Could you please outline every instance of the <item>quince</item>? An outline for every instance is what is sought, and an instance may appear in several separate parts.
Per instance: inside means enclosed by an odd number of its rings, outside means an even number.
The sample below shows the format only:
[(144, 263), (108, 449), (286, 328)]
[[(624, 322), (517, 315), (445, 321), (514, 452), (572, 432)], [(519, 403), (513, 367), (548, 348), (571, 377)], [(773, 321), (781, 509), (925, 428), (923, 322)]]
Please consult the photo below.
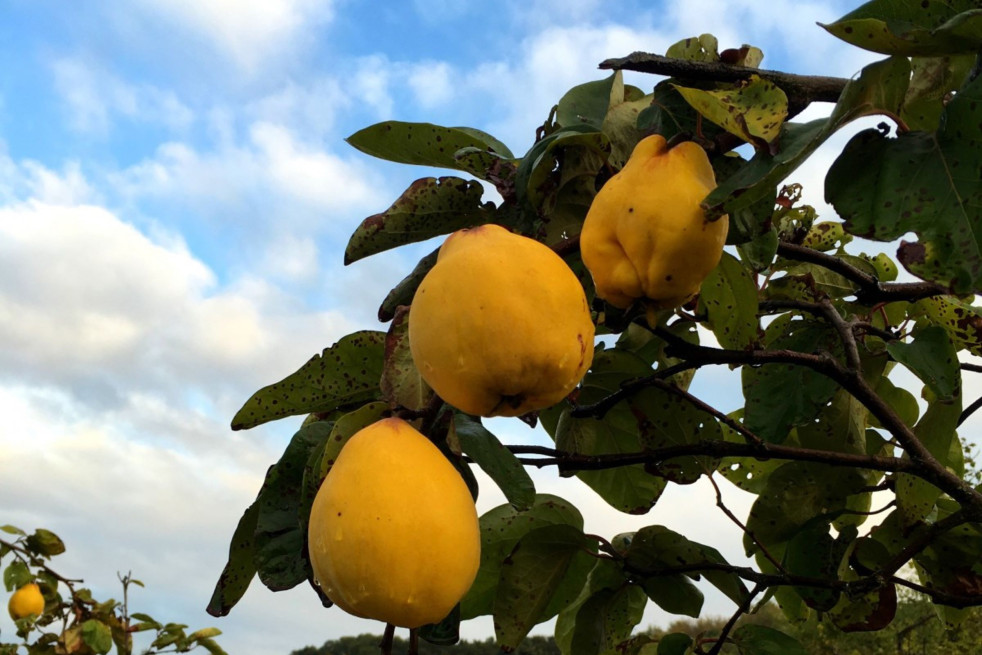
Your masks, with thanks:
[(452, 233), (441, 247), (436, 263), (420, 284), (410, 307), (408, 331), (411, 353), (421, 376), (444, 401), (467, 413), (484, 416), (517, 416), (553, 405), (568, 395), (584, 376), (592, 361), (595, 329), (582, 285), (572, 270), (554, 251), (538, 241), (512, 233), (497, 225), (489, 224)]
[(34, 615), (41, 615), (45, 607), (45, 601), (37, 583), (28, 583), (16, 590), (11, 596), (8, 603), (8, 611), (12, 619), (16, 621)]
[(480, 565), (480, 531), (476, 509), (467, 486), (455, 468), (431, 441), (401, 419), (388, 417), (360, 430), (346, 443), (315, 496), (308, 524), (308, 550), (315, 578), (331, 601), (350, 614), (410, 628), (442, 621), (468, 591)]
[(705, 151), (694, 142), (683, 142), (670, 149), (662, 135), (651, 135), (637, 144), (625, 166), (602, 187), (592, 202), (581, 231), (580, 245), (583, 262), (592, 275), (598, 295), (616, 308), (627, 309), (636, 301), (643, 300), (649, 309), (679, 307), (697, 294), (703, 281), (719, 262), (728, 230), (728, 215), (709, 222), (699, 204), (716, 186), (715, 176)]

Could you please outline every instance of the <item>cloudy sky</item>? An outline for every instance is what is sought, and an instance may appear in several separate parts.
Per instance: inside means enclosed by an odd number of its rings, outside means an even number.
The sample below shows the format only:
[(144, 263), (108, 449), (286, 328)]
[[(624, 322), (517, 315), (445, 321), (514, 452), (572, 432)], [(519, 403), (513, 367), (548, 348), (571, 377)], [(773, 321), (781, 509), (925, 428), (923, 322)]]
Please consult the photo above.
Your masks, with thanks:
[[(526, 151), (553, 104), (569, 86), (602, 77), (596, 63), (638, 50), (660, 53), (677, 40), (709, 31), (727, 48), (749, 42), (765, 50), (764, 67), (850, 77), (873, 57), (838, 42), (814, 24), (833, 20), (859, 3), (727, 0), (668, 2), (573, 0), (358, 2), (351, 0), (135, 0), (128, 3), (0, 0), (0, 300), (0, 524), (49, 528), (65, 538), (70, 552), (56, 560), (59, 572), (84, 579), (100, 597), (119, 596), (116, 573), (130, 571), (148, 585), (131, 596), (132, 607), (161, 619), (223, 629), (222, 645), (234, 655), (275, 654), (382, 626), (321, 608), (308, 588), (273, 595), (256, 582), (228, 618), (214, 619), (203, 612), (238, 518), (299, 423), (294, 419), (235, 434), (227, 425), (250, 392), (282, 377), (349, 331), (379, 328), (374, 312), (381, 298), (433, 244), (396, 251), (342, 267), (342, 252), (348, 236), (363, 217), (384, 210), (412, 180), (434, 172), (375, 161), (345, 145), (343, 138), (373, 122), (390, 119), (473, 126), (494, 134), (518, 153)], [(608, 535), (654, 523), (668, 524), (739, 557), (737, 535), (713, 507), (711, 489), (701, 485), (670, 491), (649, 517), (625, 517), (607, 509), (579, 482), (538, 474), (539, 489), (561, 494), (585, 508), (588, 530)], [(736, 402), (732, 377), (722, 370), (699, 372), (695, 388), (729, 410)], [(820, 179), (834, 151), (824, 149), (799, 176), (821, 209)], [(495, 421), (492, 427), (508, 441), (543, 443), (544, 436), (512, 421)], [(464, 625), (465, 637), (490, 636), (489, 620)], [(480, 502), (482, 511), (502, 501), (487, 484)], [(731, 612), (728, 602), (707, 593), (710, 612)], [(727, 502), (745, 512), (747, 499), (727, 486)], [(656, 79), (634, 75), (629, 81), (649, 89)], [(645, 622), (666, 622), (665, 615), (651, 609)], [(11, 623), (1, 616), (0, 631), (11, 637)]]

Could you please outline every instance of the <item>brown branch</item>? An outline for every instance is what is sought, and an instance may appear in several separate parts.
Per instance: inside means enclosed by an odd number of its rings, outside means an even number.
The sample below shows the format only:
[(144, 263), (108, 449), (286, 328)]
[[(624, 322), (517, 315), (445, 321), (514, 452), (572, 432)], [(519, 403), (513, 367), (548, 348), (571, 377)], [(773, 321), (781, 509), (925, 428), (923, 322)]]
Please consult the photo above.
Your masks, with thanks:
[(969, 363), (961, 363), (960, 368), (967, 371), (979, 373), (982, 373), (982, 365), (973, 364)]
[(760, 542), (757, 538), (735, 514), (724, 505), (721, 490), (711, 473), (707, 477), (714, 489), (716, 496), (716, 505), (733, 523), (739, 527), (744, 534), (748, 536), (755, 545), (779, 572), (786, 573), (786, 571), (778, 559), (773, 556), (768, 550), (764, 544)]
[(982, 407), (982, 397), (980, 397), (963, 410), (959, 417), (956, 427), (959, 426), (981, 407)]
[(767, 587), (758, 583), (749, 593), (746, 599), (740, 604), (738, 608), (723, 627), (720, 632), (713, 647), (708, 651), (707, 655), (718, 655), (724, 646), (730, 633), (733, 629), (740, 618), (749, 611), (754, 598)]
[(812, 102), (837, 102), (848, 81), (844, 78), (817, 76), (806, 76), (770, 70), (731, 65), (717, 62), (705, 62), (677, 59), (644, 52), (635, 52), (627, 57), (608, 59), (599, 64), (599, 69), (616, 70), (628, 70), (674, 77), (685, 80), (728, 82), (737, 82), (749, 79), (753, 74), (780, 87), (788, 95), (790, 113), (792, 108), (803, 108)]
[(849, 368), (853, 371), (861, 374), (862, 365), (856, 340), (852, 324), (846, 322), (835, 308), (830, 300), (826, 296), (819, 304), (823, 313), (838, 333), (845, 349), (846, 359)]
[(909, 543), (879, 569), (877, 574), (885, 576), (893, 575), (908, 562), (932, 543), (939, 536), (968, 522), (963, 511), (957, 511), (922, 530), (918, 536)]
[(932, 282), (900, 283), (882, 283), (873, 276), (853, 266), (840, 258), (803, 246), (783, 241), (778, 244), (778, 254), (788, 259), (816, 264), (841, 275), (860, 286), (855, 293), (857, 300), (864, 304), (873, 305), (878, 303), (898, 301), (915, 301), (919, 299), (950, 293), (948, 288)]

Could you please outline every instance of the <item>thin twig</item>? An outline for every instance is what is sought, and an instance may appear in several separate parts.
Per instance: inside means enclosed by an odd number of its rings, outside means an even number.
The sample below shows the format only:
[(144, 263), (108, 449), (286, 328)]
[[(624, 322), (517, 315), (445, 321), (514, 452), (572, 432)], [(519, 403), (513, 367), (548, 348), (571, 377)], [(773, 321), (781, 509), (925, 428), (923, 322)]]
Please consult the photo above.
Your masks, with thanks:
[(387, 623), (380, 644), (381, 655), (392, 655), (392, 650), (394, 638), (395, 627), (392, 623)]
[(728, 636), (735, 626), (740, 617), (747, 613), (755, 597), (767, 587), (758, 582), (750, 592), (721, 630), (717, 638), (716, 642), (706, 655), (718, 655), (725, 644)]
[(980, 397), (963, 410), (959, 417), (956, 427), (961, 425), (963, 423), (975, 412), (982, 406), (982, 397)]
[(711, 474), (706, 476), (715, 490), (717, 507), (736, 525), (742, 530), (760, 550), (769, 562), (781, 573), (788, 573), (778, 559), (771, 555), (764, 544), (759, 541), (754, 533), (748, 529), (746, 525), (727, 508), (723, 502), (721, 489), (716, 482)]

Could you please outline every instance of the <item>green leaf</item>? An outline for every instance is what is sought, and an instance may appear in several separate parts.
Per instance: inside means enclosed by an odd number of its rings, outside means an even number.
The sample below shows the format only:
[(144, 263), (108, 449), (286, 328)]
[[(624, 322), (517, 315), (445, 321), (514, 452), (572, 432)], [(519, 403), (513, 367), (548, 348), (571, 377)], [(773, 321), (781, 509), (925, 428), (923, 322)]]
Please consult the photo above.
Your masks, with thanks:
[(426, 123), (415, 123), (395, 121), (387, 121), (364, 128), (346, 139), (349, 144), (368, 155), (393, 162), (459, 170), (466, 170), (454, 156), (459, 150), (473, 147), (494, 152), (505, 157), (513, 158), (512, 154), (504, 144), (487, 134), (473, 128), (453, 127), (444, 127)]
[(672, 44), (666, 51), (665, 56), (671, 58), (705, 62), (717, 62), (720, 58), (718, 52), (718, 40), (714, 35), (706, 33), (699, 36), (683, 39)]
[[(603, 79), (589, 82), (575, 86), (565, 93), (557, 105), (556, 121), (561, 127), (586, 126), (600, 132), (611, 103), (612, 92), (617, 84), (622, 78), (622, 73), (618, 71)], [(622, 97), (623, 99), (623, 83), (620, 82)]]
[[(960, 394), (954, 401), (932, 400), (921, 419), (914, 428), (914, 432), (918, 439), (943, 466), (947, 466), (956, 429), (962, 409), (962, 404)], [(930, 514), (942, 492), (937, 487), (926, 481), (908, 474), (897, 474), (896, 493), (899, 516), (905, 525), (910, 525), (924, 518)]]
[[(766, 364), (757, 368), (743, 367), (742, 372), (743, 387), (746, 400), (744, 422), (748, 429), (765, 441), (779, 443), (786, 438), (791, 428), (812, 421), (831, 398), (837, 387), (835, 381), (809, 368), (792, 364)], [(784, 322), (775, 321), (768, 328), (768, 347), (774, 349), (786, 349), (809, 353), (820, 349), (833, 350), (838, 347), (838, 337), (827, 324), (809, 319)]]
[(522, 537), (533, 529), (551, 525), (570, 525), (582, 531), (584, 518), (576, 508), (561, 498), (546, 494), (537, 494), (532, 508), (524, 512), (517, 511), (510, 505), (501, 505), (480, 516), (481, 536), (481, 563), (477, 576), (468, 593), (461, 603), (461, 619), (465, 620), (493, 613), (502, 564)]
[[(719, 565), (729, 564), (715, 548), (689, 540), (684, 536), (663, 526), (656, 525), (644, 527), (635, 534), (625, 554), (626, 561), (628, 568), (647, 579), (651, 577), (665, 578), (666, 574), (659, 574), (658, 571), (679, 566), (694, 567), (690, 576), (702, 575), (719, 590), (739, 606), (747, 599), (748, 592), (741, 578), (735, 573), (711, 569)], [(707, 565), (707, 571), (698, 571), (699, 565)], [(677, 574), (667, 574), (670, 578)]]
[(422, 377), (414, 362), (410, 349), (408, 335), (408, 307), (402, 305), (397, 309), (385, 338), (384, 361), (380, 387), (383, 397), (390, 403), (411, 410), (422, 410), (430, 401), (434, 394), (432, 390)]
[(460, 605), (456, 604), (448, 616), (438, 623), (425, 625), (419, 628), (418, 636), (426, 642), (440, 646), (448, 646), (456, 644), (460, 641), (459, 631), (460, 619)]
[(716, 125), (702, 120), (700, 115), (683, 97), (674, 85), (680, 80), (670, 79), (656, 84), (650, 106), (638, 113), (637, 128), (643, 133), (657, 133), (669, 140), (679, 134), (695, 134), (700, 127), (704, 137), (710, 140), (724, 131)]
[(42, 528), (37, 530), (25, 540), (25, 546), (33, 552), (46, 557), (52, 557), (64, 553), (66, 549), (63, 541), (55, 534), (48, 530)]
[(220, 629), (213, 627), (209, 627), (195, 631), (187, 636), (188, 640), (193, 641), (210, 638), (221, 635), (223, 633)]
[(642, 586), (647, 596), (664, 611), (673, 614), (678, 614), (696, 618), (700, 615), (704, 601), (704, 597), (701, 591), (684, 574), (674, 573), (648, 576), (641, 581)]
[(656, 655), (686, 655), (690, 647), (693, 643), (692, 637), (685, 633), (671, 633), (663, 636), (659, 639), (657, 651)]
[(464, 414), (455, 413), (453, 426), (463, 452), (467, 455), (496, 483), (511, 505), (518, 511), (524, 511), (530, 509), (535, 500), (535, 489), (533, 481), (517, 457), (504, 446), (495, 435), (488, 431), (479, 421)]
[[(576, 600), (561, 611), (558, 615), (554, 634), (556, 643), (563, 655), (570, 655), (575, 648), (579, 649), (576, 639), (576, 633), (579, 621), (578, 615), (585, 603), (596, 594), (605, 590), (614, 591), (622, 588), (629, 584), (630, 576), (619, 563), (612, 559), (597, 559), (588, 576), (587, 581)], [(641, 596), (646, 603), (646, 596), (641, 589)], [(615, 537), (611, 542), (617, 542), (619, 538)]]
[(888, 343), (886, 347), (891, 356), (920, 378), (942, 400), (952, 400), (960, 392), (961, 380), (960, 363), (955, 349), (944, 328), (936, 325), (915, 331), (913, 342), (907, 343), (899, 341)]
[(355, 406), (378, 399), (380, 395), (379, 383), (383, 366), (385, 333), (376, 331), (361, 331), (345, 336), (332, 346), (312, 358), (297, 371), (279, 382), (257, 391), (236, 414), (232, 422), (232, 430), (248, 429), (269, 421), (291, 416), (319, 412), (327, 412), (340, 408)]
[(300, 429), (294, 436), (277, 463), (269, 469), (258, 498), (259, 507), (254, 538), (255, 565), (260, 579), (272, 592), (290, 589), (311, 577), (309, 562), (304, 555), (306, 544), (306, 531), (300, 517), (300, 507), (304, 468), (313, 450), (327, 441), (331, 433), (331, 423), (315, 422)]
[(768, 475), (766, 487), (752, 506), (746, 524), (748, 533), (743, 540), (748, 556), (759, 549), (749, 535), (769, 549), (788, 542), (807, 524), (820, 515), (832, 518), (847, 507), (849, 497), (867, 487), (867, 480), (860, 471), (822, 464), (803, 462), (787, 462)]
[(616, 589), (601, 589), (593, 594), (579, 607), (576, 616), (569, 655), (594, 655), (600, 653), (613, 653), (618, 651), (618, 647), (629, 639), (635, 626), (640, 623), (648, 599), (643, 589), (635, 584), (624, 584)]
[(965, 53), (976, 53), (982, 46), (982, 11), (970, 0), (925, 0), (918, 2), (894, 2), (890, 0), (872, 0), (831, 24), (819, 24), (833, 35), (857, 47), (885, 54), (911, 56), (934, 56)]
[(0, 527), (0, 531), (10, 534), (22, 536), (26, 536), (27, 533), (20, 529), (11, 525), (7, 524)]
[[(606, 413), (602, 420), (594, 418), (573, 418), (570, 408), (565, 408), (559, 417), (554, 433), (557, 449), (586, 456), (602, 454), (641, 452), (642, 446), (640, 426), (628, 403), (622, 401)], [(651, 508), (660, 496), (666, 485), (666, 481), (650, 474), (639, 464), (610, 470), (578, 471), (574, 474), (592, 488), (611, 506), (626, 513), (643, 514)], [(598, 401), (618, 389), (624, 381), (651, 374), (652, 368), (636, 355), (619, 349), (597, 351), (590, 370), (584, 378), (578, 402), (585, 405)]]
[(540, 209), (555, 190), (561, 186), (563, 176), (569, 176), (569, 170), (559, 166), (559, 160), (569, 148), (582, 148), (599, 156), (596, 163), (591, 165), (597, 172), (609, 153), (610, 144), (606, 135), (587, 126), (563, 128), (538, 141), (530, 150), (519, 166), (515, 184), (518, 198), (523, 201), (528, 201), (535, 209)]
[(901, 242), (897, 258), (913, 275), (949, 286), (954, 293), (973, 293), (982, 288), (982, 180), (978, 173), (982, 165), (982, 131), (978, 128), (982, 115), (982, 79), (981, 75), (961, 89), (946, 106), (940, 128), (936, 133), (908, 132), (891, 139), (876, 129), (863, 130), (851, 139), (829, 170), (825, 186), (826, 198), (846, 221), (846, 228), (854, 234), (879, 241), (891, 241), (913, 231), (918, 237), (917, 243)]
[(24, 585), (33, 581), (33, 577), (25, 563), (19, 560), (16, 560), (7, 565), (3, 573), (3, 579), (6, 590), (9, 592), (19, 588)]
[(736, 84), (731, 88), (705, 90), (675, 85), (680, 94), (704, 117), (759, 149), (771, 150), (771, 144), (779, 137), (781, 128), (788, 113), (788, 100), (783, 90), (772, 82), (763, 79), (753, 74), (749, 79)]
[(973, 55), (962, 56), (916, 57), (912, 59), (912, 78), (904, 103), (901, 118), (911, 131), (932, 131), (937, 130), (948, 94), (957, 90), (964, 84), (975, 60)]
[(580, 529), (567, 525), (552, 525), (535, 529), (524, 535), (503, 563), (494, 606), (494, 625), (498, 645), (507, 651), (516, 648), (533, 626), (554, 616), (575, 599), (585, 582), (594, 561), (588, 550), (596, 546), (593, 540), (585, 536)]
[(775, 629), (761, 625), (745, 624), (734, 630), (730, 637), (731, 641), (736, 644), (740, 655), (810, 655), (803, 646), (794, 638)]
[(81, 628), (81, 633), (82, 639), (86, 645), (97, 653), (101, 654), (108, 653), (113, 645), (111, 629), (104, 623), (96, 619), (90, 619), (82, 623)]
[(493, 219), (494, 203), (481, 203), (484, 188), (479, 182), (455, 177), (430, 177), (417, 180), (384, 212), (370, 216), (361, 223), (349, 240), (344, 256), (344, 264), (348, 265), (365, 257), (407, 244), (417, 242), (489, 222)]
[(758, 303), (757, 288), (750, 274), (740, 261), (725, 251), (719, 263), (702, 284), (699, 299), (700, 309), (704, 309), (707, 315), (707, 323), (721, 346), (728, 349), (744, 349), (754, 344), (758, 337), (759, 322), (757, 316)]
[(438, 258), (439, 248), (437, 248), (419, 261), (412, 271), (391, 290), (381, 304), (378, 311), (378, 317), (381, 322), (391, 321), (400, 305), (410, 305), (417, 289), (425, 276), (435, 264)]
[[(815, 520), (804, 526), (788, 543), (784, 559), (784, 565), (789, 574), (818, 579), (838, 579), (837, 572), (848, 545), (847, 540), (838, 540), (829, 534), (829, 521)], [(806, 586), (795, 586), (794, 590), (810, 608), (823, 612), (830, 610), (837, 604), (840, 594), (837, 590)], [(850, 530), (851, 537), (855, 538), (856, 530), (853, 526)]]
[(890, 582), (885, 585), (867, 593), (850, 597), (844, 594), (837, 605), (828, 613), (834, 625), (844, 632), (862, 632), (882, 630), (892, 622), (897, 610), (897, 598), (896, 587)]
[(204, 638), (197, 640), (197, 644), (206, 650), (212, 655), (227, 655), (226, 651), (221, 648), (217, 642), (209, 638)]
[(982, 356), (982, 310), (953, 296), (937, 296), (916, 301), (908, 314), (912, 318), (923, 318), (945, 329), (955, 346), (960, 350), (967, 350), (973, 355)]
[[(256, 573), (254, 553), (254, 536), (259, 510), (259, 502), (257, 498), (245, 511), (239, 521), (233, 534), (229, 548), (228, 560), (218, 580), (206, 610), (211, 615), (217, 617), (228, 615), (232, 608), (243, 596)], [(133, 617), (141, 621), (158, 625), (150, 616), (133, 614)]]
[(895, 57), (865, 66), (858, 78), (847, 83), (831, 115), (827, 118), (804, 123), (784, 123), (780, 138), (780, 150), (773, 155), (765, 151), (758, 151), (750, 162), (733, 175), (721, 181), (717, 187), (703, 202), (709, 217), (732, 213), (774, 193), (774, 189), (816, 150), (831, 134), (851, 121), (861, 117), (877, 114), (898, 115), (909, 83), (910, 65), (906, 58)]

